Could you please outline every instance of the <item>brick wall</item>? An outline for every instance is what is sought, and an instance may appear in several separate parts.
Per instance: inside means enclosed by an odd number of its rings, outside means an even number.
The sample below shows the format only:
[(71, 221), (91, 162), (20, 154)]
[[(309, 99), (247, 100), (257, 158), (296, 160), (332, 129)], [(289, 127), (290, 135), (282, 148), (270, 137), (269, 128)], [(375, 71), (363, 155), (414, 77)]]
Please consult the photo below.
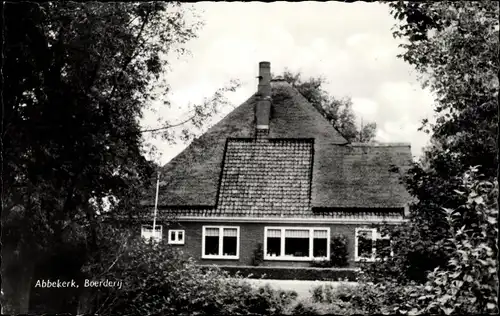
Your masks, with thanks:
[[(201, 264), (208, 265), (212, 264), (229, 265), (252, 265), (253, 254), (258, 244), (264, 242), (264, 227), (269, 226), (300, 227), (330, 227), (330, 235), (341, 234), (347, 236), (349, 257), (349, 267), (354, 267), (357, 265), (354, 261), (355, 237), (355, 228), (364, 226), (360, 224), (330, 224), (326, 225), (316, 224), (289, 224), (267, 223), (231, 223), (209, 222), (202, 223), (190, 222), (181, 222), (170, 225), (170, 227), (163, 226), (163, 238), (168, 239), (168, 229), (181, 229), (185, 230), (185, 241), (184, 245), (172, 245), (175, 247), (179, 247), (185, 254), (194, 258)], [(206, 225), (221, 226), (240, 226), (240, 254), (238, 260), (218, 259), (201, 259), (202, 249), (202, 227)], [(298, 261), (265, 261), (260, 265), (265, 266), (283, 266), (306, 267), (310, 266), (310, 262)]]

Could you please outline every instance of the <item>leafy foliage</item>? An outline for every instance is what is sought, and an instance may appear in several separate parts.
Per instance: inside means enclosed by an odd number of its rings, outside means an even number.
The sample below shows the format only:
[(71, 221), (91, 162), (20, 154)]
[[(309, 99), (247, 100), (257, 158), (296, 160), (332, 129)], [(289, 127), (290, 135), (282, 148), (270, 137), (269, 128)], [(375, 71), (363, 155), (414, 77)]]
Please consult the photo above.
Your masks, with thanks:
[(365, 283), (357, 285), (346, 285), (342, 284), (335, 286), (328, 284), (315, 287), (311, 289), (311, 303), (303, 302), (301, 308), (308, 310), (312, 315), (335, 314), (351, 315), (356, 314), (394, 314), (407, 312), (408, 308), (406, 300), (407, 294), (415, 291), (415, 287), (411, 286), (403, 287), (392, 283), (380, 284), (373, 284)]
[[(443, 268), (437, 268), (429, 275), (426, 287), (426, 295), (420, 298), (427, 304), (423, 312), (431, 312), (440, 311), (446, 314), (457, 313), (480, 314), (498, 312), (498, 279), (497, 268), (498, 246), (498, 205), (497, 201), (498, 191), (498, 183), (478, 180), (477, 168), (473, 168), (465, 174), (462, 189), (457, 194), (467, 197), (467, 202), (462, 206), (456, 209), (445, 209), (450, 231), (452, 237), (443, 241), (440, 245), (452, 254), (447, 267)], [(472, 216), (474, 221), (469, 220)]]
[(264, 254), (263, 247), (262, 243), (258, 243), (256, 248), (254, 251), (252, 261), (252, 265), (255, 266), (259, 266), (264, 260)]
[(356, 123), (356, 118), (352, 108), (352, 100), (348, 98), (337, 99), (332, 96), (320, 86), (327, 81), (322, 77), (312, 77), (303, 81), (301, 73), (295, 73), (285, 70), (282, 76), (284, 80), (291, 84), (341, 133), (348, 141), (355, 142), (372, 142), (376, 134), (376, 123), (372, 122), (365, 124), (360, 129)]
[[(162, 74), (168, 70), (169, 61), (168, 57), (184, 53), (183, 44), (195, 36), (200, 24), (194, 19), (192, 24), (186, 22), (184, 9), (178, 2), (114, 3), (94, 2), (65, 2), (7, 2), (4, 6), (4, 28), (3, 99), (4, 105), (2, 135), (3, 181), (2, 185), (3, 275), (8, 275), (3, 286), (7, 300), (12, 303), (11, 314), (26, 313), (34, 267), (56, 254), (64, 256), (68, 249), (77, 251), (82, 262), (89, 257), (99, 256), (98, 237), (102, 214), (111, 208), (126, 213), (130, 211), (143, 188), (148, 186), (150, 176), (156, 166), (146, 160), (142, 149), (143, 135), (139, 122), (145, 108), (169, 90)], [(220, 90), (201, 105), (195, 105), (190, 121), (194, 126), (199, 126), (214, 113), (224, 90)], [(165, 122), (162, 132), (174, 125), (169, 122)], [(7, 268), (18, 272), (5, 274)]]
[(344, 267), (348, 266), (348, 259), (349, 255), (347, 245), (347, 237), (344, 235), (338, 234), (331, 237), (330, 246), (330, 252), (331, 254), (329, 260), (318, 260), (312, 262), (311, 266), (316, 267), (323, 267), (327, 268), (332, 267)]
[[(408, 190), (415, 200), (411, 208), (410, 222), (408, 226), (391, 229), (395, 255), (391, 260), (373, 265), (365, 271), (370, 281), (378, 282), (377, 286), (394, 287), (407, 284), (411, 291), (404, 295), (406, 303), (405, 314), (450, 313), (470, 314), (493, 313), (498, 309), (497, 293), (498, 283), (496, 263), (497, 253), (497, 179), (495, 175), (497, 170), (498, 70), (498, 25), (499, 13), (498, 4), (490, 1), (478, 1), (408, 2), (398, 1), (389, 3), (393, 15), (401, 21), (393, 35), (408, 40), (400, 46), (405, 50), (401, 57), (414, 66), (421, 73), (424, 86), (429, 87), (437, 96), (435, 110), (438, 116), (434, 125), (424, 120), (422, 129), (431, 134), (431, 146), (426, 149), (424, 158), (410, 169), (405, 180)], [(411, 286), (413, 280), (425, 285)]]
[[(374, 269), (365, 271), (369, 276), (368, 280), (377, 282), (374, 287), (376, 295), (388, 295), (387, 290), (402, 291), (397, 289), (402, 286), (409, 289), (408, 293), (403, 296), (407, 310), (414, 314), (449, 314), (453, 313), (464, 314), (477, 314), (494, 313), (498, 311), (498, 277), (497, 272), (498, 240), (498, 205), (497, 201), (498, 191), (498, 183), (482, 180), (477, 168), (472, 168), (464, 174), (461, 188), (454, 193), (465, 198), (464, 204), (454, 209), (443, 208), (443, 212), (446, 218), (450, 237), (437, 242), (436, 247), (448, 254), (449, 259), (446, 264), (436, 268), (428, 274), (423, 285), (417, 286), (403, 276), (397, 276), (402, 263), (396, 261), (388, 262), (386, 266), (378, 270)], [(388, 272), (392, 272), (385, 279), (383, 274)], [(399, 260), (397, 253), (393, 260)], [(381, 307), (387, 303), (380, 303)], [(398, 241), (404, 242), (405, 238)], [(392, 266), (393, 270), (388, 269)]]
[(239, 276), (229, 278), (228, 274), (215, 267), (201, 270), (191, 258), (187, 258), (163, 241), (156, 244), (147, 243), (137, 238), (130, 238), (127, 243), (115, 241), (115, 243), (124, 245), (116, 251), (110, 253), (107, 259), (89, 266), (87, 271), (91, 276), (99, 275), (102, 279), (120, 280), (124, 283), (122, 289), (99, 289), (93, 300), (94, 304), (93, 309), (86, 312), (104, 314), (155, 314), (159, 313), (181, 315), (256, 315), (260, 314), (273, 315), (279, 315), (296, 297), (296, 293), (274, 290), (268, 285), (256, 289), (246, 282)]
[[(465, 197), (454, 193), (462, 184), (462, 177), (469, 167), (478, 165), (483, 180), (493, 180), (497, 171), (498, 72), (499, 66), (498, 49), (499, 9), (497, 3), (490, 1), (460, 1), (420, 2), (388, 1), (392, 14), (399, 22), (393, 35), (405, 41), (400, 45), (404, 52), (399, 56), (415, 67), (420, 74), (423, 85), (436, 94), (435, 109), (437, 120), (431, 124), (425, 119), (421, 129), (431, 134), (431, 144), (425, 151), (421, 161), (413, 165), (404, 180), (409, 193), (415, 198), (410, 208), (410, 225), (391, 232), (397, 253), (392, 261), (378, 266), (380, 274), (384, 270), (401, 282), (414, 281), (425, 282), (427, 273), (438, 267), (446, 266), (451, 254), (438, 244), (451, 237), (446, 218), (441, 208), (455, 209), (466, 203)], [(469, 218), (471, 224), (477, 219)]]

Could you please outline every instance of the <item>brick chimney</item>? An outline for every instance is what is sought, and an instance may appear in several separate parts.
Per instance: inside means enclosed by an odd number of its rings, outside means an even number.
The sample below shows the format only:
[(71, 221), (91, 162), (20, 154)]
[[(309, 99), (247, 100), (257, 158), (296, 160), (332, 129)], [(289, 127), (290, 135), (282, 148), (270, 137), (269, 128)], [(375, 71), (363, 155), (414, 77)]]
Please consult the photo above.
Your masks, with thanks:
[(267, 136), (269, 132), (270, 111), (271, 105), (271, 79), (270, 62), (259, 62), (259, 81), (257, 95), (257, 101), (255, 110), (256, 124), (256, 137), (259, 138)]

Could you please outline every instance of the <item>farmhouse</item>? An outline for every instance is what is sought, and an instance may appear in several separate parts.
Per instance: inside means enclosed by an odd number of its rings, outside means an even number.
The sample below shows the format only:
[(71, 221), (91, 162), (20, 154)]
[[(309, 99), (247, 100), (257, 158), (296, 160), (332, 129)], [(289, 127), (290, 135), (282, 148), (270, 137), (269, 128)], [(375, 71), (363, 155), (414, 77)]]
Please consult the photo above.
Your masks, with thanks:
[[(411, 162), (411, 145), (402, 143), (379, 144), (349, 143), (293, 86), (281, 79), (271, 79), (270, 62), (260, 62), (259, 67), (259, 82), (257, 92), (196, 140), (162, 169), (159, 190), (156, 232), (152, 232), (150, 217), (142, 226), (142, 236), (163, 238), (197, 260), (201, 264), (252, 265), (256, 249), (262, 249), (263, 266), (310, 266), (312, 261), (328, 259), (333, 251), (330, 241), (333, 236), (341, 235), (346, 236), (350, 267), (360, 260), (376, 260), (377, 244), (388, 242), (371, 225), (383, 222), (397, 224), (405, 223), (405, 212), (409, 197), (399, 177)], [(152, 209), (155, 201), (155, 191), (144, 200), (144, 207)], [(166, 220), (175, 218), (175, 224), (166, 226)]]

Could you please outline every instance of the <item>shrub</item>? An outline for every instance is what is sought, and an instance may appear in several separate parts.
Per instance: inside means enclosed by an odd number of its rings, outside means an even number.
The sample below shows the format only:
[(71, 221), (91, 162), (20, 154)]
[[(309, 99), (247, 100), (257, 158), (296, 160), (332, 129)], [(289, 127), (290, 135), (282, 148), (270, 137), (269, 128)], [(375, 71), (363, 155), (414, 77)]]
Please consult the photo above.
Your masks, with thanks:
[(257, 291), (249, 291), (247, 294), (247, 299), (244, 305), (247, 309), (240, 309), (239, 312), (244, 314), (273, 315), (277, 314), (278, 315), (283, 314), (284, 309), (294, 301), (297, 297), (297, 293), (294, 291), (286, 291), (280, 290), (278, 291), (271, 288), (269, 284), (259, 287)]
[(330, 259), (332, 266), (337, 267), (344, 267), (348, 265), (348, 255), (347, 240), (346, 236), (342, 235), (334, 235), (331, 240), (331, 249), (330, 247), (331, 254)]
[(376, 284), (365, 283), (356, 289), (356, 295), (351, 297), (351, 301), (358, 307), (369, 313), (375, 313), (398, 312), (404, 314), (493, 314), (498, 312), (498, 286), (497, 265), (496, 261), (498, 252), (497, 243), (498, 229), (497, 225), (498, 209), (497, 199), (498, 191), (498, 183), (494, 182), (481, 181), (476, 168), (472, 168), (464, 175), (462, 189), (456, 193), (466, 197), (463, 205), (455, 209), (444, 209), (451, 237), (444, 240), (438, 244), (450, 257), (448, 264), (429, 273), (425, 285), (418, 285), (410, 283), (405, 287), (395, 282), (383, 281)]
[(254, 251), (252, 260), (252, 264), (253, 266), (257, 266), (261, 265), (264, 260), (264, 256), (263, 247), (262, 243), (258, 243), (257, 246), (257, 247)]
[(369, 314), (382, 311), (380, 308), (381, 304), (367, 304), (361, 299), (367, 295), (373, 295), (372, 293), (367, 291), (369, 287), (365, 288), (354, 285), (341, 284), (337, 286), (333, 286), (332, 284), (327, 284), (323, 285), (317, 286), (310, 290), (311, 295), (310, 299), (301, 300), (295, 307), (291, 313), (299, 315), (305, 314), (308, 315), (348, 315)]
[(321, 312), (321, 305), (308, 302), (309, 301), (301, 301), (296, 305), (292, 311), (293, 316), (294, 315), (318, 315), (327, 314), (323, 312)]
[(331, 240), (330, 249), (331, 254), (329, 260), (314, 260), (311, 264), (312, 267), (328, 268), (333, 267), (344, 267), (348, 266), (348, 257), (347, 238), (343, 235), (339, 234), (332, 236)]
[(427, 274), (433, 270), (436, 266), (445, 266), (449, 256), (439, 245), (437, 241), (429, 242), (428, 238), (424, 238), (421, 234), (420, 229), (424, 224), (402, 225), (399, 226), (389, 225), (377, 227), (383, 234), (387, 234), (391, 236), (391, 245), (394, 255), (389, 257), (385, 260), (378, 260), (374, 262), (363, 262), (361, 265), (365, 281), (375, 283), (384, 282), (389, 280), (399, 284), (410, 284), (414, 282), (420, 284), (424, 284), (427, 280)]
[(444, 209), (449, 225), (450, 233), (452, 237), (442, 242), (441, 246), (452, 254), (449, 264), (445, 269), (436, 268), (429, 276), (425, 287), (426, 291), (417, 307), (423, 313), (435, 312), (473, 314), (498, 313), (498, 277), (497, 273), (498, 237), (498, 205), (497, 201), (498, 191), (498, 182), (480, 181), (481, 176), (477, 174), (477, 168), (471, 168), (464, 176), (462, 190), (456, 193), (467, 197), (467, 202), (462, 206), (454, 210), (450, 209)]
[[(219, 266), (222, 270), (226, 271), (231, 275), (235, 275), (238, 273), (249, 278), (263, 278), (283, 280), (312, 280), (335, 281), (355, 281), (357, 273), (355, 269), (351, 269), (347, 268), (341, 269), (330, 268), (328, 269), (304, 267), (305, 268), (289, 267), (274, 267), (260, 266), (256, 267), (238, 266)], [(210, 266), (203, 266), (202, 269), (206, 269)]]
[(111, 266), (94, 267), (93, 274), (100, 270), (99, 279), (120, 280), (124, 283), (121, 289), (99, 289), (94, 298), (94, 307), (88, 313), (113, 314), (146, 314), (201, 315), (254, 315), (263, 314), (270, 315), (281, 314), (284, 308), (296, 298), (296, 293), (274, 290), (269, 287), (254, 288), (238, 274), (230, 278), (228, 273), (216, 267), (206, 267), (202, 269), (191, 259), (183, 259), (179, 252), (171, 247), (163, 241), (158, 244), (147, 244), (139, 239), (129, 240), (128, 245), (112, 256), (117, 256)]
[(413, 297), (423, 293), (423, 286), (413, 285), (404, 286), (389, 282), (375, 284), (371, 283), (365, 283), (354, 285), (341, 284), (335, 287), (330, 284), (322, 285), (315, 287), (311, 289), (311, 298), (313, 303), (318, 304), (327, 304), (329, 308), (328, 314), (382, 314), (405, 313), (414, 307), (408, 302), (408, 297)]

